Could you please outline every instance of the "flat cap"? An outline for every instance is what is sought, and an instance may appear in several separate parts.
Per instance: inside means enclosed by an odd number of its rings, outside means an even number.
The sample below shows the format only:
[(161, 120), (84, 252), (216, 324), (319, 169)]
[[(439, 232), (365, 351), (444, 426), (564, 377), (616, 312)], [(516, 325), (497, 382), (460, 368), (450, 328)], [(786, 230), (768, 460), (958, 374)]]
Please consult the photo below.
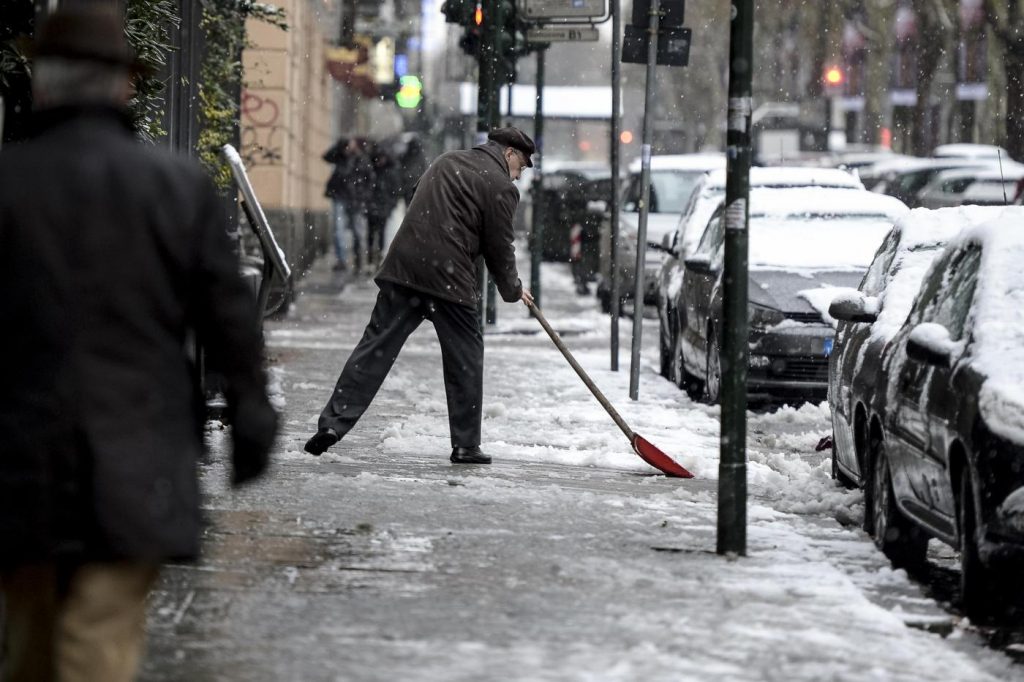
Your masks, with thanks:
[(531, 155), (536, 152), (536, 147), (532, 139), (522, 131), (514, 127), (494, 128), (488, 135), (488, 139), (499, 143), (506, 146), (514, 148), (520, 151), (525, 155), (527, 162), (527, 167), (533, 167)]

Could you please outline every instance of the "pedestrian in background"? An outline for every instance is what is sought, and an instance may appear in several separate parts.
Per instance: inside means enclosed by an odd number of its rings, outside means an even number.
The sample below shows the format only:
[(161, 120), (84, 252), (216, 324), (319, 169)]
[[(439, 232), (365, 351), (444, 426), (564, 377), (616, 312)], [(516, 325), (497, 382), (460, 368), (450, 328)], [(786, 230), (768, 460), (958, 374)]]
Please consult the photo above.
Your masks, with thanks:
[(345, 365), (334, 391), (320, 415), (317, 432), (305, 445), (306, 451), (318, 456), (345, 435), (365, 412), (390, 370), (407, 337), (427, 318), (433, 323), (440, 343), (452, 446), (451, 462), (488, 464), (492, 459), (480, 450), (483, 394), (483, 339), (479, 322), (476, 259), (482, 255), (504, 301), (532, 301), (532, 296), (522, 285), (516, 269), (513, 222), (520, 195), (514, 184), (524, 167), (532, 166), (530, 156), (535, 150), (534, 142), (517, 128), (500, 128), (489, 133), (489, 141), (470, 150), (449, 152), (437, 158), (423, 176), (376, 279), (380, 290), (366, 330)]
[(371, 160), (374, 171), (372, 192), (367, 205), (367, 214), (368, 264), (371, 269), (378, 267), (383, 256), (385, 229), (389, 218), (397, 203), (401, 189), (397, 166), (389, 149), (384, 143), (374, 143), (371, 148)]
[(420, 138), (416, 133), (405, 133), (407, 140), (405, 146), (398, 160), (398, 167), (402, 197), (407, 207), (411, 204), (416, 185), (422, 175), (428, 167), (427, 161)]
[(56, 12), (38, 31), (32, 73), (37, 136), (0, 153), (0, 330), (0, 356), (8, 361), (0, 388), (0, 586), (5, 604), (3, 671), (7, 681), (126, 681), (134, 678), (143, 648), (146, 598), (163, 561), (196, 558), (201, 530), (197, 466), (202, 451), (204, 408), (187, 342), (193, 332), (225, 378), (234, 443), (232, 481), (237, 485), (259, 476), (266, 466), (278, 419), (267, 400), (254, 298), (241, 279), (212, 184), (199, 167), (136, 140), (125, 107), (132, 94), (131, 74), (138, 66), (124, 36), (124, 19), (114, 4), (80, 3)]
[(321, 158), (335, 166), (325, 188), (325, 195), (332, 200), (332, 216), (334, 243), (336, 261), (333, 269), (344, 271), (348, 268), (347, 231), (351, 236), (353, 262), (357, 273), (362, 267), (366, 242), (365, 211), (373, 190), (373, 167), (364, 149), (364, 142), (356, 138), (342, 137)]

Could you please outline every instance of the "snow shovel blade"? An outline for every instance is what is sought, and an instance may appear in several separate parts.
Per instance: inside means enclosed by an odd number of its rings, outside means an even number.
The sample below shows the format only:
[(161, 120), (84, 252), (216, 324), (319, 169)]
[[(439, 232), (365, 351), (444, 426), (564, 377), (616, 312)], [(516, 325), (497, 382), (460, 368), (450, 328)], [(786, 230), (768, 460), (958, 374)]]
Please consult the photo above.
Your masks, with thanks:
[(672, 459), (656, 446), (638, 434), (634, 434), (632, 440), (633, 449), (643, 460), (669, 477), (688, 478), (693, 478), (693, 474)]

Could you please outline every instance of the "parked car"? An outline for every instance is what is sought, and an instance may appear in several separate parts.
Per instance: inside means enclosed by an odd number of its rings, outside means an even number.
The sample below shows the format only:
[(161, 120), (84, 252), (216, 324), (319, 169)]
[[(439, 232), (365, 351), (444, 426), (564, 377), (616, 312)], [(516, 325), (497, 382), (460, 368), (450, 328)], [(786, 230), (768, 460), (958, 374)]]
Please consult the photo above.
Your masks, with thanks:
[[(981, 202), (990, 205), (1009, 203), (1009, 198), (1015, 195), (1017, 181), (1024, 177), (1024, 165), (1006, 161), (1002, 166), (980, 166), (945, 170), (938, 173), (918, 192), (917, 201), (924, 208), (939, 208)], [(1002, 194), (1005, 185), (1007, 196)]]
[(881, 162), (862, 171), (861, 177), (866, 186), (871, 187), (871, 191), (889, 195), (897, 198), (913, 209), (918, 207), (918, 193), (939, 173), (946, 170), (976, 166), (989, 166), (991, 162), (986, 159), (945, 158), (937, 159), (909, 158)]
[[(677, 313), (683, 276), (683, 261), (695, 248), (710, 218), (725, 196), (726, 182), (726, 170), (716, 170), (708, 173), (699, 180), (674, 230), (663, 237), (662, 249), (666, 254), (655, 278), (656, 292), (655, 297), (659, 318), (660, 371), (663, 376), (682, 386), (678, 342), (681, 318)], [(855, 175), (847, 171), (829, 168), (797, 167), (752, 167), (750, 173), (750, 187), (786, 188), (801, 187), (826, 187), (864, 190), (863, 186)]]
[(1024, 184), (1024, 167), (1017, 165), (1011, 172), (1001, 171), (988, 171), (984, 173), (980, 173), (976, 180), (964, 191), (963, 200), (963, 205), (996, 206), (1009, 205), (1015, 203)]
[(1011, 617), (1019, 623), (1022, 613), (1020, 576), (1024, 565), (1024, 364), (1024, 267), (1024, 209), (1008, 206), (991, 221), (966, 230), (953, 238), (928, 272), (907, 319), (891, 341), (882, 363), (881, 383), (886, 387), (874, 403), (868, 424), (868, 455), (864, 463), (866, 500), (865, 524), (881, 549), (898, 565), (911, 566), (924, 562), (929, 536), (960, 549), (962, 601), (971, 619), (986, 619), (1014, 608)]
[(883, 242), (855, 292), (845, 292), (830, 304), (829, 315), (838, 321), (834, 349), (830, 357), (828, 397), (832, 423), (832, 476), (848, 487), (862, 487), (866, 481), (864, 463), (868, 455), (868, 424), (876, 394), (885, 389), (880, 379), (882, 357), (889, 343), (906, 319), (923, 278), (935, 258), (950, 239), (963, 229), (989, 220), (999, 213), (999, 209), (946, 208), (936, 210), (916, 209), (899, 219)]
[(1011, 159), (1006, 149), (995, 145), (971, 143), (955, 143), (936, 146), (931, 155), (936, 158), (983, 159), (993, 161), (1001, 160), (1005, 162)]
[[(828, 357), (833, 345), (834, 329), (823, 317), (836, 286), (853, 287), (859, 282), (883, 238), (907, 208), (897, 200), (865, 191), (822, 188), (772, 189), (757, 188), (750, 192), (748, 313), (749, 317), (748, 393), (752, 396), (824, 399), (828, 383)], [(693, 254), (686, 258), (682, 291), (680, 347), (683, 384), (689, 394), (713, 402), (718, 401), (722, 370), (721, 356), (722, 312), (721, 284), (725, 234), (724, 207), (717, 209)]]
[[(650, 185), (650, 203), (647, 228), (644, 302), (653, 302), (656, 289), (656, 273), (665, 257), (661, 248), (663, 236), (674, 228), (698, 181), (708, 171), (725, 168), (726, 163), (724, 154), (655, 155), (651, 160)], [(620, 300), (633, 298), (636, 279), (636, 260), (641, 192), (641, 165), (639, 159), (630, 165), (630, 175), (623, 195), (617, 255), (618, 285)], [(611, 271), (610, 220), (605, 220), (601, 226), (600, 274), (597, 292), (604, 312), (611, 311), (610, 275)]]

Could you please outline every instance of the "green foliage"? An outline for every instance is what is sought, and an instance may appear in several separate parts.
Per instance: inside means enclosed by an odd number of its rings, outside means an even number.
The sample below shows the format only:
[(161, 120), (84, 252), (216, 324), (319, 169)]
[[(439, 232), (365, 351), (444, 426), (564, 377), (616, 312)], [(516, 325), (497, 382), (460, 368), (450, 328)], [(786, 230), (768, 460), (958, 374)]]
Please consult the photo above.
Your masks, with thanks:
[(220, 151), (223, 145), (233, 141), (239, 126), (239, 99), (242, 83), (241, 53), (246, 44), (245, 19), (253, 18), (287, 30), (283, 10), (275, 6), (250, 0), (202, 0), (203, 9), (200, 27), (204, 30), (206, 41), (206, 52), (201, 68), (199, 94), (201, 127), (198, 142), (198, 157), (220, 188), (227, 187), (231, 181), (230, 169), (224, 161)]
[(135, 51), (145, 70), (136, 80), (136, 94), (129, 104), (137, 133), (141, 139), (151, 142), (164, 134), (161, 121), (165, 103), (163, 93), (165, 86), (158, 76), (160, 68), (166, 64), (167, 56), (172, 49), (170, 32), (180, 24), (176, 1), (172, 0), (128, 0), (126, 8), (126, 20), (125, 31), (129, 43)]

